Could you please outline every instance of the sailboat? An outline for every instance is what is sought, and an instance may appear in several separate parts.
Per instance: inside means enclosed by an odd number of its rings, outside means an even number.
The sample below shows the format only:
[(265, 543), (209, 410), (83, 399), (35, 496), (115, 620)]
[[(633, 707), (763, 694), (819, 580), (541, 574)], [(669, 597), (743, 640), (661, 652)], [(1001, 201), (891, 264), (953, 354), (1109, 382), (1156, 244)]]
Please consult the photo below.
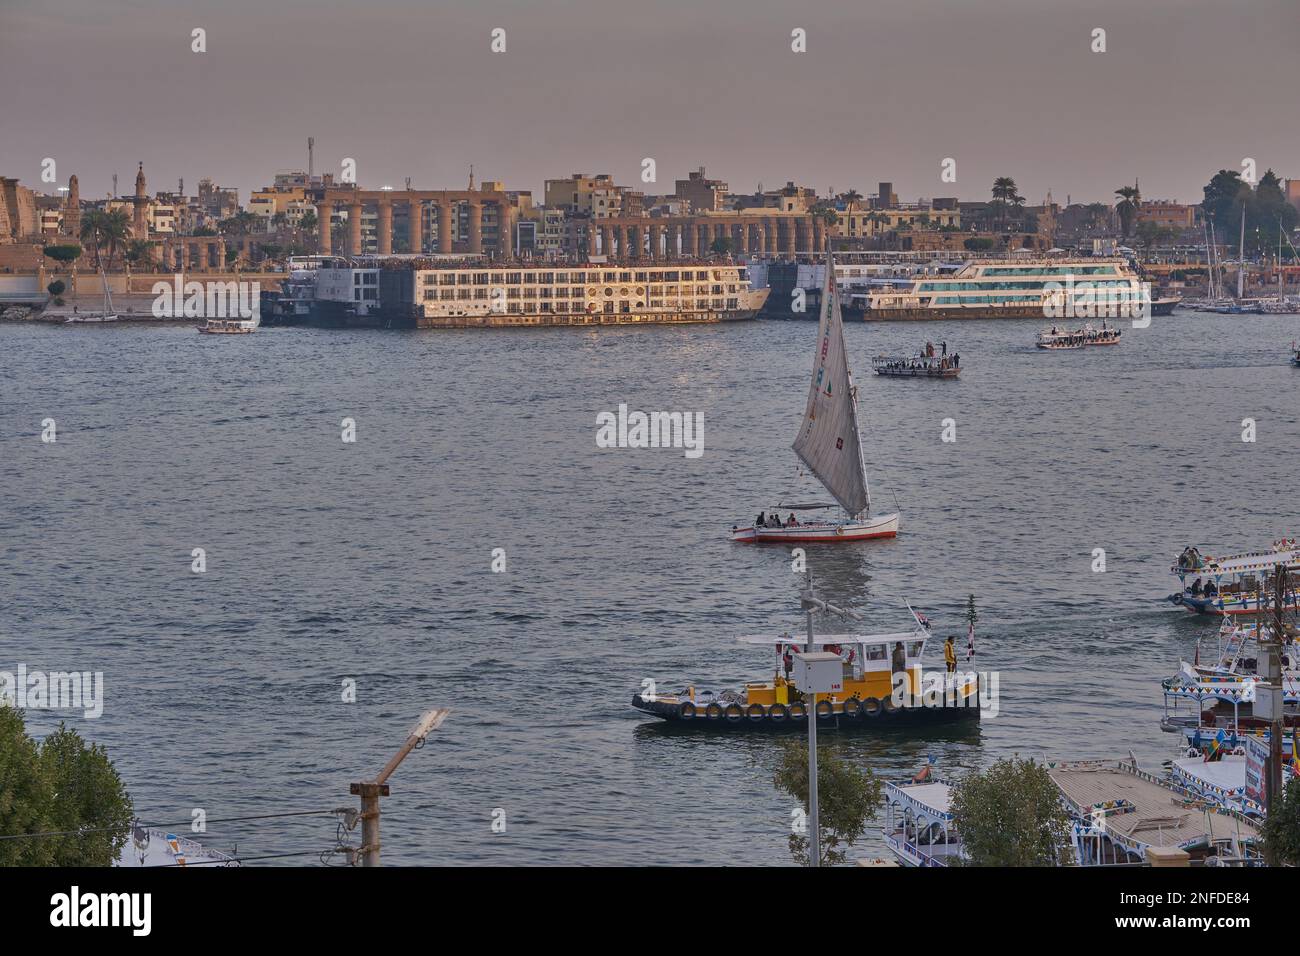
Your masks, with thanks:
[[(835, 503), (818, 502), (777, 505), (778, 514), (761, 515), (752, 527), (732, 527), (732, 540), (740, 542), (844, 542), (897, 536), (900, 517), (898, 513), (870, 515), (870, 495), (856, 413), (856, 392), (848, 366), (839, 296), (836, 286), (833, 258), (828, 248), (816, 351), (806, 409), (792, 450), (844, 511), (843, 520), (799, 520), (796, 514), (834, 509)], [(790, 513), (787, 521), (780, 519), (783, 513)]]
[(100, 271), (103, 293), (103, 309), (99, 312), (75, 312), (65, 319), (65, 324), (98, 323), (119, 321), (119, 317), (113, 308), (111, 294), (105, 272), (101, 266)]

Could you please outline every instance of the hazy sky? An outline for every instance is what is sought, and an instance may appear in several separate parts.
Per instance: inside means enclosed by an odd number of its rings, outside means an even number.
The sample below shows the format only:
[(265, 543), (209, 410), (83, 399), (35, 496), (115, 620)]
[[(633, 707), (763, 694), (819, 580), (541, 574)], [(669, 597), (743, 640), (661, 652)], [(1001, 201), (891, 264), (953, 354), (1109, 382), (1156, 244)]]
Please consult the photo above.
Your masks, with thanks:
[[(131, 191), (137, 160), (144, 160), (151, 191), (209, 176), (246, 194), (280, 169), (306, 168), (306, 136), (316, 138), (316, 170), (337, 172), (344, 156), (356, 158), (361, 185), (463, 188), (470, 162), (478, 175), (541, 194), (542, 180), (579, 171), (612, 173), (620, 183), (637, 184), (644, 156), (657, 161), (659, 193), (699, 164), (740, 191), (784, 182), (873, 193), (879, 180), (892, 181), (904, 199), (941, 194), (986, 199), (994, 176), (1011, 175), (1029, 200), (1110, 200), (1115, 187), (1139, 177), (1144, 197), (1197, 201), (1210, 174), (1250, 157), (1284, 177), (1300, 177), (1300, 112), (1294, 79), (1300, 58), (1299, 0), (558, 0), (0, 0), (0, 173), (40, 189), (40, 161), (53, 156), (61, 184), (75, 171), (84, 197), (105, 195), (117, 171), (122, 193)], [(957, 184), (940, 182), (940, 164), (947, 156), (957, 160)], [(1107, 53), (1090, 52), (1091, 31), (1106, 29)], [(807, 30), (808, 53), (790, 51), (794, 28)], [(207, 32), (207, 53), (191, 53), (191, 30)], [(506, 53), (490, 52), (490, 32), (506, 30)]]

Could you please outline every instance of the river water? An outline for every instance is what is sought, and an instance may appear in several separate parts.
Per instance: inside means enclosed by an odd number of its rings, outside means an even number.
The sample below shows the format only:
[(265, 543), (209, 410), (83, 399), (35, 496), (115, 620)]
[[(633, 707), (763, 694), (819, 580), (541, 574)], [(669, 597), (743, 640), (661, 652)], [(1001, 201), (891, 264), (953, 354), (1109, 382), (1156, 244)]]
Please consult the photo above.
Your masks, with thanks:
[[(770, 675), (770, 652), (736, 644), (736, 636), (802, 626), (788, 548), (731, 544), (727, 531), (797, 486), (791, 443), (803, 407), (816, 332), (812, 322), (758, 321), (728, 326), (394, 333), (265, 328), (254, 336), (199, 337), (189, 325), (78, 328), (2, 325), (0, 392), (0, 669), (103, 671), (106, 698), (100, 719), (30, 710), (29, 729), (45, 734), (62, 716), (111, 754), (146, 821), (184, 826), (199, 807), (210, 820), (355, 805), (347, 786), (378, 771), (425, 707), (452, 706), (449, 721), (397, 770), (382, 808), (385, 863), (785, 864), (792, 800), (773, 788), (778, 738), (674, 733), (629, 707), (642, 680), (720, 688)], [(1296, 530), (1297, 371), (1285, 364), (1297, 317), (1178, 314), (1126, 332), (1119, 347), (1044, 354), (1033, 349), (1034, 321), (849, 325), (875, 507), (903, 510), (899, 539), (810, 550), (822, 596), (861, 610), (870, 631), (906, 625), (905, 598), (964, 646), (963, 603), (976, 593), (978, 667), (999, 672), (999, 713), (972, 730), (916, 737), (822, 734), (837, 752), (887, 779), (910, 776), (930, 754), (949, 778), (1003, 756), (1137, 756), (1149, 769), (1177, 754), (1177, 738), (1159, 731), (1160, 681), (1214, 624), (1161, 601), (1176, 585), (1167, 568), (1185, 544), (1244, 551)], [(313, 863), (336, 839), (328, 817), (211, 824), (201, 841), (275, 863)], [(596, 447), (596, 415), (619, 407), (702, 412), (705, 453)], [(917, 350), (928, 336), (962, 353), (960, 382), (877, 379), (869, 373), (871, 354)], [(57, 442), (41, 443), (43, 419), (56, 420)], [(356, 443), (341, 441), (342, 419), (356, 421)], [(1244, 418), (1256, 420), (1257, 441), (1242, 442)], [(191, 571), (193, 549), (206, 551), (206, 572)], [(941, 441), (944, 419), (955, 422), (956, 442)], [(496, 548), (505, 549), (506, 571), (491, 571)], [(1093, 571), (1095, 548), (1105, 549), (1105, 573)], [(860, 853), (883, 852), (874, 832)]]

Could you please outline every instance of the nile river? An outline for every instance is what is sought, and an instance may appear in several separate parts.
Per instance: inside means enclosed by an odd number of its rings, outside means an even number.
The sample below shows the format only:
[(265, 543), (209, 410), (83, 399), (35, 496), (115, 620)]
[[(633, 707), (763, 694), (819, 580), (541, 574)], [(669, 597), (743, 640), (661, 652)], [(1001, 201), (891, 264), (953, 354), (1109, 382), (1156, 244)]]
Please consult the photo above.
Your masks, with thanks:
[[(770, 652), (736, 644), (736, 636), (802, 626), (788, 548), (733, 545), (726, 532), (797, 486), (791, 443), (804, 403), (816, 332), (812, 322), (759, 321), (727, 326), (401, 333), (266, 329), (252, 336), (199, 337), (190, 326), (78, 328), (1, 325), (0, 448), (0, 668), (103, 671), (104, 715), (71, 723), (111, 753), (145, 821), (183, 827), (199, 807), (212, 819), (357, 805), (348, 784), (379, 771), (423, 708), (452, 706), (450, 720), (397, 770), (382, 808), (385, 863), (785, 864), (792, 800), (773, 789), (777, 737), (670, 733), (628, 703), (643, 679), (721, 689), (772, 674)], [(1187, 543), (1212, 551), (1254, 549), (1298, 528), (1295, 490), (1300, 374), (1286, 360), (1300, 317), (1177, 314), (1125, 332), (1121, 346), (1040, 354), (1033, 321), (848, 326), (875, 504), (904, 514), (899, 539), (809, 551), (823, 596), (860, 609), (870, 630), (904, 626), (907, 598), (963, 646), (965, 596), (978, 595), (977, 667), (1000, 671), (1000, 712), (974, 729), (925, 737), (822, 734), (837, 751), (886, 778), (909, 777), (930, 754), (948, 778), (1003, 756), (1137, 756), (1149, 770), (1178, 753), (1178, 738), (1160, 732), (1160, 681), (1214, 624), (1161, 601), (1177, 584), (1167, 568)], [(198, 840), (276, 863), (311, 863), (335, 841), (330, 819), (213, 824)], [(629, 407), (704, 413), (704, 452), (596, 448), (596, 414)], [(871, 354), (917, 350), (928, 336), (962, 353), (960, 382), (878, 379), (869, 374)], [(65, 714), (29, 711), (29, 729), (44, 734)], [(356, 420), (356, 443), (341, 442), (341, 419)], [(43, 419), (56, 420), (57, 442), (41, 443)], [(206, 550), (206, 572), (191, 572), (193, 548)], [(1257, 421), (1257, 442), (1241, 441), (1244, 418)], [(1093, 572), (1093, 549), (1105, 548), (1106, 572)], [(495, 548), (505, 548), (506, 571), (490, 570)], [(356, 680), (356, 703), (342, 701), (347, 679)], [(861, 855), (883, 852), (874, 830)], [(950, 417), (958, 440), (940, 441)]]

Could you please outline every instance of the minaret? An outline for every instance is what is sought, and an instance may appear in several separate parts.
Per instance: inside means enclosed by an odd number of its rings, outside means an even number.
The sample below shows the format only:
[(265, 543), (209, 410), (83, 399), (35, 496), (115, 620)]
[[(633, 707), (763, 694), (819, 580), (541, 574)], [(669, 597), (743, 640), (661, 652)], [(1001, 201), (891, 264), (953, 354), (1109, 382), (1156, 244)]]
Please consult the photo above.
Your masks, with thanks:
[(63, 218), (64, 232), (69, 236), (77, 240), (80, 236), (81, 220), (78, 177), (74, 174), (69, 177), (68, 192), (66, 199)]
[(146, 214), (147, 208), (146, 183), (141, 160), (135, 182), (134, 211), (134, 220), (133, 231), (134, 237), (140, 239), (147, 238), (147, 227)]
[(475, 188), (474, 183), (474, 175), (473, 166), (471, 163), (469, 171), (469, 178), (468, 191), (473, 192)]

